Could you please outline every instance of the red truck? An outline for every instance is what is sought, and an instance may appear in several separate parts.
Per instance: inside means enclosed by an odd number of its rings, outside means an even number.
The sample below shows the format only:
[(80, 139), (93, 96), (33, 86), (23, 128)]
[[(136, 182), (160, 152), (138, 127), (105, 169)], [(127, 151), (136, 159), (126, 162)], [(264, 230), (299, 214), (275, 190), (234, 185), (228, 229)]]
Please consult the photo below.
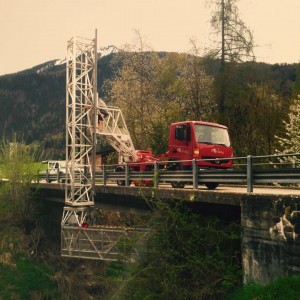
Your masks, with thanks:
[[(232, 168), (232, 162), (233, 150), (231, 146), (227, 127), (219, 124), (200, 121), (185, 121), (183, 122), (171, 123), (167, 152), (153, 157), (151, 151), (143, 150), (137, 150), (138, 157), (135, 162), (153, 162), (156, 160), (168, 162), (166, 166), (168, 170), (187, 170), (192, 168), (192, 160), (196, 158), (199, 168), (212, 168), (227, 169)], [(135, 171), (146, 170), (150, 166), (147, 164), (129, 164), (131, 169)], [(184, 182), (171, 182), (172, 187), (177, 188), (183, 188), (185, 184)], [(205, 185), (210, 189), (215, 189), (219, 184), (212, 182)], [(119, 181), (118, 184), (123, 185), (125, 181)], [(120, 168), (115, 171), (121, 171), (124, 169)]]
[[(232, 158), (233, 150), (231, 146), (227, 127), (219, 124), (199, 121), (186, 121), (171, 124), (169, 138), (167, 156), (169, 160), (188, 160), (197, 159), (199, 167), (218, 168), (232, 168), (232, 160), (226, 160), (202, 161), (203, 160), (222, 158)], [(182, 162), (181, 166), (190, 166), (192, 162)]]
[[(196, 158), (199, 168), (220, 168), (225, 169), (232, 168), (232, 160), (230, 159), (233, 155), (233, 150), (231, 146), (227, 127), (219, 124), (200, 121), (185, 121), (171, 124), (168, 145), (168, 150), (165, 155), (168, 161), (172, 161), (174, 165), (170, 167), (177, 170), (192, 169), (192, 160)], [(172, 187), (184, 188), (184, 183), (182, 182), (172, 182)], [(206, 185), (209, 189), (213, 189), (217, 187), (218, 183), (207, 183)], [(183, 161), (177, 163), (175, 161)]]

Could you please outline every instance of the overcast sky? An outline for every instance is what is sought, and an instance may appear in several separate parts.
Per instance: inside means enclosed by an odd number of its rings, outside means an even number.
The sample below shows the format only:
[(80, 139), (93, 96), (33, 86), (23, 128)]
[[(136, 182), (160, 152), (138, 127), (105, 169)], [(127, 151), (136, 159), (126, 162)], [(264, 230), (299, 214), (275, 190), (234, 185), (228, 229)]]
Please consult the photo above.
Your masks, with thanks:
[[(135, 38), (133, 29), (137, 29), (145, 39), (147, 44), (156, 50), (183, 52), (190, 50), (189, 40), (194, 37), (202, 48), (210, 46), (212, 39), (209, 22), (211, 10), (206, 4), (210, 1), (204, 0), (0, 0), (0, 34), (1, 38), (0, 51), (0, 75), (19, 71), (53, 59), (65, 58), (67, 41), (75, 35), (90, 38), (94, 37), (96, 27), (98, 31), (98, 44), (99, 48), (109, 45), (120, 47), (126, 43), (132, 43)], [(240, 16), (253, 33), (256, 46), (255, 53), (258, 61), (262, 61), (270, 63), (300, 63), (300, 0), (240, 0), (238, 4)]]

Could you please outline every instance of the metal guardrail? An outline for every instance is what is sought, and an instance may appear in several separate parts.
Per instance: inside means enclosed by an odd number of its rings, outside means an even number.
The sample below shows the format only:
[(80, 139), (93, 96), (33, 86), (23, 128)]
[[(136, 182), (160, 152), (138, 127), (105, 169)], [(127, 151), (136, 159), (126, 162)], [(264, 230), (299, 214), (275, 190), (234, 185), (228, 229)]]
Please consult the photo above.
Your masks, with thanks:
[[(126, 163), (122, 165), (101, 165), (101, 171), (96, 174), (96, 182), (105, 185), (109, 182), (118, 182), (125, 186), (129, 186), (133, 181), (138, 185), (150, 185), (156, 187), (161, 183), (181, 182), (187, 184), (192, 184), (194, 189), (197, 189), (200, 184), (216, 183), (246, 184), (247, 188), (247, 192), (253, 192), (253, 184), (300, 184), (300, 168), (297, 166), (300, 165), (300, 153), (295, 154), (263, 156), (256, 156), (238, 157), (230, 158), (234, 163), (233, 169), (215, 169), (217, 168), (205, 169), (199, 168), (197, 164), (199, 160), (195, 160), (189, 161), (192, 165), (190, 169), (176, 170), (167, 169), (167, 166), (173, 163), (179, 164), (187, 161), (173, 161), (163, 162), (159, 161), (148, 163)], [(38, 182), (42, 180), (49, 182), (56, 181), (60, 183), (64, 183), (66, 179), (64, 173), (57, 170), (57, 172), (48, 170), (38, 172), (36, 180)], [(146, 166), (146, 171), (133, 171), (131, 166), (140, 164)], [(205, 159), (205, 161), (213, 161), (228, 160), (228, 157), (223, 159)], [(284, 157), (289, 157), (292, 161), (279, 161)], [(115, 170), (118, 166), (118, 171)]]

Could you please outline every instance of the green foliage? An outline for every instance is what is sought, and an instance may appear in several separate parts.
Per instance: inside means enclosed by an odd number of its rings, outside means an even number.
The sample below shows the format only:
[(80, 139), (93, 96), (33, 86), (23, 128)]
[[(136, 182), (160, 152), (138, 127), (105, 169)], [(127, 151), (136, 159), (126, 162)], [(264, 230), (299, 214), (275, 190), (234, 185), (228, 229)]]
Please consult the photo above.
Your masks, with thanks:
[(12, 143), (6, 140), (3, 140), (0, 146), (0, 172), (1, 178), (5, 178), (7, 180), (1, 185), (0, 194), (0, 202), (2, 206), (9, 210), (12, 215), (17, 219), (25, 219), (33, 214), (31, 197), (32, 193), (30, 189), (30, 184), (35, 177), (40, 166), (40, 164), (36, 161), (41, 161), (42, 151), (37, 147), (28, 146), (23, 143), (18, 143), (15, 136)]
[(35, 299), (39, 299), (56, 298), (57, 296), (53, 291), (55, 286), (51, 279), (51, 277), (53, 274), (51, 270), (45, 265), (41, 263), (33, 261), (21, 255), (15, 257), (15, 266), (7, 266), (3, 264), (0, 264), (0, 299), (32, 299), (36, 297)]
[(239, 227), (236, 223), (227, 224), (218, 219), (193, 212), (177, 201), (168, 204), (158, 200), (152, 204), (156, 211), (155, 225), (155, 233), (148, 242), (148, 252), (147, 256), (127, 280), (119, 291), (115, 294), (115, 299), (209, 299), (222, 298), (237, 285), (241, 283), (241, 268), (239, 259), (240, 244)]
[(279, 125), (284, 114), (283, 103), (284, 103), (283, 99), (273, 92), (273, 90), (267, 85), (249, 84), (245, 88), (246, 93), (240, 95), (241, 97), (239, 102), (229, 104), (230, 110), (228, 114), (228, 125), (233, 136), (233, 143), (236, 150), (236, 155), (248, 155), (250, 152), (252, 155), (273, 154), (275, 149), (275, 140), (274, 136), (280, 129)]
[(300, 95), (300, 64), (297, 65), (296, 73), (295, 86), (294, 84), (293, 93), (296, 98), (297, 97)]
[(64, 142), (65, 110), (65, 73), (58, 69), (57, 71), (39, 73), (31, 72), (26, 72), (0, 77), (0, 102), (2, 108), (0, 114), (0, 131), (6, 138), (10, 138), (13, 132), (17, 132), (18, 136), (22, 136), (27, 143), (32, 143), (36, 141), (45, 146), (51, 152), (60, 152), (56, 149), (63, 148)]
[(267, 285), (249, 284), (235, 291), (230, 298), (232, 300), (255, 300), (253, 299), (260, 300), (298, 300), (300, 297), (300, 277), (298, 276), (290, 277), (280, 278), (272, 283)]

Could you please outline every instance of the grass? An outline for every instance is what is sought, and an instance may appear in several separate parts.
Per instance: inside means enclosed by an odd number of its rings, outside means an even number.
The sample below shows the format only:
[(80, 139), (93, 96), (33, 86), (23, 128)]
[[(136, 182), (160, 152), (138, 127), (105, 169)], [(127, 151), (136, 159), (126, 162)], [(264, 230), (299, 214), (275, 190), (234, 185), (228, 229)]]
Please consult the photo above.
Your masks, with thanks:
[(15, 258), (16, 267), (0, 264), (0, 299), (31, 299), (34, 293), (45, 297), (52, 295), (52, 291), (55, 287), (54, 283), (51, 281), (51, 277), (52, 273), (46, 266), (38, 262), (32, 261), (24, 256), (20, 255)]
[(300, 300), (300, 276), (293, 276), (291, 277), (287, 277), (278, 279), (272, 283), (267, 285), (249, 284), (236, 290), (234, 294), (230, 298), (230, 300), (290, 300)]

